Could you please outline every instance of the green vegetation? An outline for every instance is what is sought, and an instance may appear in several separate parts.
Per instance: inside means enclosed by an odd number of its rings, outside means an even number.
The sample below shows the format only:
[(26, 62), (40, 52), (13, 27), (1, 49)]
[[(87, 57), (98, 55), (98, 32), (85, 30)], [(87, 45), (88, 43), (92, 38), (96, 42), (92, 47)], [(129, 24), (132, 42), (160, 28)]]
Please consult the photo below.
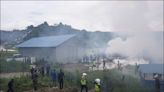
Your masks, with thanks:
[[(94, 83), (94, 79), (99, 78), (101, 79), (102, 87), (103, 92), (152, 92), (154, 91), (153, 87), (150, 87), (145, 85), (141, 83), (139, 78), (133, 76), (139, 76), (134, 74), (134, 69), (128, 69), (132, 71), (133, 72), (128, 72), (131, 74), (125, 74), (120, 71), (116, 70), (118, 69), (112, 69), (114, 70), (106, 71), (91, 71), (93, 72), (86, 71), (87, 75), (88, 84), (88, 88), (91, 90), (94, 86), (93, 81)], [(7, 62), (4, 57), (7, 57), (12, 56), (13, 53), (9, 52), (0, 52), (1, 55), (0, 60), (0, 73), (5, 72), (14, 72), (29, 71), (29, 65), (30, 64), (21, 62), (15, 61)], [(64, 86), (67, 88), (73, 88), (80, 89), (80, 82), (82, 71), (70, 72), (63, 71), (65, 72), (65, 77)], [(32, 90), (32, 83), (31, 76), (20, 76), (22, 77), (13, 78), (14, 80), (14, 88), (15, 92), (22, 92), (28, 90)], [(52, 87), (52, 82), (50, 76), (46, 76), (42, 77), (43, 76), (39, 75), (38, 82), (38, 87), (41, 88), (48, 87)], [(4, 91), (8, 90), (7, 89), (7, 84), (10, 79), (11, 78), (0, 78), (0, 89)], [(51, 66), (59, 72), (59, 70), (62, 65), (57, 63)], [(35, 64), (39, 65), (46, 62), (38, 62)], [(131, 68), (133, 67), (128, 67)], [(124, 75), (124, 79), (123, 77)], [(75, 92), (77, 92), (76, 90)]]
[(8, 72), (6, 73), (11, 72), (22, 72), (29, 71), (29, 65), (23, 62), (16, 61), (12, 61), (8, 62), (4, 60), (1, 60), (0, 65), (0, 73), (2, 73), (6, 72), (4, 73)]
[(14, 60), (8, 62), (7, 63), (6, 58), (14, 56), (12, 55), (18, 52), (1, 51), (3, 52), (0, 52), (0, 73), (4, 73), (8, 72), (6, 73), (11, 72), (22, 72), (29, 71), (29, 64), (27, 61), (26, 63), (18, 61), (14, 61)]
[[(107, 71), (98, 71), (88, 72), (87, 74), (88, 81), (88, 85), (89, 89), (93, 89), (94, 85), (93, 83), (95, 78), (99, 78), (101, 79), (102, 87), (103, 92), (108, 92), (106, 91), (115, 92), (153, 92), (153, 88), (148, 87), (141, 84), (139, 80), (139, 79), (134, 78), (130, 76), (126, 75), (124, 81), (122, 78), (122, 74), (118, 71), (114, 69), (115, 70)], [(22, 92), (26, 90), (31, 90), (32, 88), (32, 81), (30, 76), (23, 76), (19, 78), (14, 78), (15, 85), (14, 88), (16, 91), (17, 92)], [(78, 70), (76, 73), (65, 72), (65, 87), (68, 88), (72, 87), (80, 89), (80, 82), (81, 74)], [(51, 87), (52, 85), (51, 79), (50, 76), (41, 77), (41, 75), (38, 79), (38, 86), (39, 88), (46, 87)], [(7, 90), (7, 82), (10, 80), (6, 78), (1, 78), (0, 81), (0, 88), (3, 90)]]
[(16, 51), (13, 52), (9, 51), (0, 51), (0, 59), (4, 59), (5, 58), (10, 57), (14, 54), (18, 52)]

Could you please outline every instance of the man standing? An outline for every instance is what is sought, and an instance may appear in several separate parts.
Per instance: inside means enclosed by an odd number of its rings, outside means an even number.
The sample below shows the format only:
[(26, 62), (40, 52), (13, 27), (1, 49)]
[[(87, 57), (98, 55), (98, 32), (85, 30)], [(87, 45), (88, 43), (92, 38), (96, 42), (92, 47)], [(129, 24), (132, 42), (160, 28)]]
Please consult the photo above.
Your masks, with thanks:
[(99, 80), (98, 78), (94, 80), (96, 81), (94, 82), (95, 84), (95, 92), (101, 92), (101, 91), (100, 78)]
[(105, 67), (106, 63), (105, 59), (103, 59), (103, 70), (105, 70)]
[(7, 92), (14, 92), (13, 88), (14, 80), (15, 79), (11, 79), (8, 84), (8, 88)]
[(60, 71), (58, 75), (58, 80), (60, 88), (61, 89), (63, 89), (64, 79), (64, 74), (62, 70), (60, 68)]
[(44, 74), (45, 69), (44, 71), (44, 66), (41, 67), (41, 73), (43, 78), (44, 76), (45, 72)]
[(156, 92), (160, 92), (160, 84), (159, 75), (157, 73), (154, 77), (155, 81), (155, 84)]
[(85, 73), (83, 73), (82, 76), (80, 83), (81, 83), (81, 92), (82, 92), (85, 87), (86, 91), (87, 92), (88, 92), (87, 82), (86, 77), (87, 74)]
[(38, 81), (38, 77), (37, 70), (35, 68), (34, 73), (32, 76), (33, 87), (36, 92), (37, 89)]
[(57, 76), (56, 71), (55, 69), (51, 71), (51, 77), (53, 84), (53, 86), (57, 87), (56, 86), (56, 80)]
[(51, 75), (50, 74), (50, 66), (51, 65), (47, 64), (46, 69), (47, 76)]

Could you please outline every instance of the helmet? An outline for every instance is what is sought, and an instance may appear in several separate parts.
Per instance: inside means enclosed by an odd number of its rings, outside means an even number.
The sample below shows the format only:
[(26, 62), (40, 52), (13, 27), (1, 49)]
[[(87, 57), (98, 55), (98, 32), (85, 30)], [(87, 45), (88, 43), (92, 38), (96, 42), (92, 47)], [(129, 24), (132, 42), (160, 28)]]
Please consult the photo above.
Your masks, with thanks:
[(154, 77), (154, 78), (158, 78), (158, 74), (157, 73)]
[(96, 81), (95, 82), (99, 85), (100, 85), (100, 79), (98, 78), (94, 80)]
[(82, 76), (86, 76), (88, 74), (84, 73), (83, 72)]

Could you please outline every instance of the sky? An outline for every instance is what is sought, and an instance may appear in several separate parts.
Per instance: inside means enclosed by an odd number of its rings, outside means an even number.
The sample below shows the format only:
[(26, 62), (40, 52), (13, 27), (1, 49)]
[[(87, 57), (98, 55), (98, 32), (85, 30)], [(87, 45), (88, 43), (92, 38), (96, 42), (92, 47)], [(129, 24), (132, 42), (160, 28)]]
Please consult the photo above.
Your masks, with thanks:
[(89, 31), (163, 31), (163, 1), (1, 1), (1, 30), (6, 30), (21, 29), (25, 29), (27, 26), (32, 25), (36, 26), (44, 22), (45, 21), (47, 21), (49, 25), (52, 25), (60, 23), (71, 25), (73, 28), (80, 29), (80, 30), (85, 29)]

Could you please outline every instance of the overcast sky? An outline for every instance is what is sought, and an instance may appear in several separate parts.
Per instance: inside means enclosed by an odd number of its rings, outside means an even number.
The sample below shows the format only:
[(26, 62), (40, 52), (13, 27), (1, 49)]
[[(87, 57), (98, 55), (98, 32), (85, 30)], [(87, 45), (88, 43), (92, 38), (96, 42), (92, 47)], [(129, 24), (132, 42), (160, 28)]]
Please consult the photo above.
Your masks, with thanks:
[(1, 1), (1, 29), (4, 30), (20, 29), (24, 29), (29, 25), (33, 25), (35, 26), (40, 24), (46, 21), (51, 25), (56, 24), (60, 22), (70, 25), (75, 28), (80, 29), (85, 29), (91, 31), (98, 31), (96, 30), (103, 31), (162, 31), (163, 29), (163, 1)]

